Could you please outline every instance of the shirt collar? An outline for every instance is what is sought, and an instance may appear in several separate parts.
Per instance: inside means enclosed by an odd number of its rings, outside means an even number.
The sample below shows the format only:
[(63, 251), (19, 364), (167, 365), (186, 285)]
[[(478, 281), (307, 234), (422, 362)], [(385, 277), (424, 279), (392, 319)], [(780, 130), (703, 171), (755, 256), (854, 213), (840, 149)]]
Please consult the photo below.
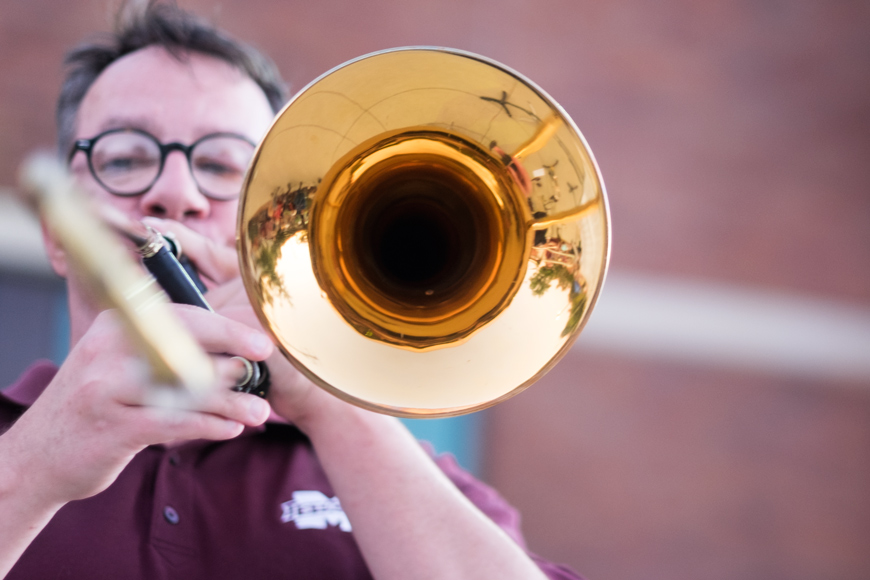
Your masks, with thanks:
[(32, 364), (19, 378), (15, 383), (0, 392), (0, 395), (18, 405), (28, 407), (32, 405), (51, 381), (59, 369), (53, 362), (46, 360), (39, 360)]

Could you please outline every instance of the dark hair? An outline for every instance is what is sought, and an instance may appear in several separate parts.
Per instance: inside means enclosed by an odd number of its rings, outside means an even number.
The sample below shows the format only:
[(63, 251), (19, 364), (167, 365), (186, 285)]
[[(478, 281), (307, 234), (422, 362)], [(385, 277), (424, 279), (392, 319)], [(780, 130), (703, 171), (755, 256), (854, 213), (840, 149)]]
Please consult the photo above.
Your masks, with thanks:
[(152, 45), (160, 46), (176, 58), (182, 61), (192, 52), (213, 56), (230, 64), (249, 76), (263, 91), (274, 112), (278, 112), (286, 100), (286, 86), (273, 62), (261, 52), (230, 37), (205, 21), (173, 4), (160, 3), (156, 0), (132, 0), (124, 3), (116, 15), (114, 32), (94, 41), (84, 43), (68, 53), (64, 62), (68, 69), (57, 102), (56, 116), (58, 144), (61, 155), (65, 155), (73, 141), (77, 113), (85, 94), (101, 73), (112, 63), (126, 55)]

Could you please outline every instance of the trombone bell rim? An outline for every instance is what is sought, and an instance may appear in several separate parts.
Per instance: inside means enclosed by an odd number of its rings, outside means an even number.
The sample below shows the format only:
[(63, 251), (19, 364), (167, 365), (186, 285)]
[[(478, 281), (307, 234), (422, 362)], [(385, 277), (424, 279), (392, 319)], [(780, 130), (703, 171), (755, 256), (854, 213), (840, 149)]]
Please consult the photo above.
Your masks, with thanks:
[[(593, 155), (571, 119), (543, 90), (517, 72), (478, 55), (449, 49), (412, 47), (372, 53), (349, 62), (314, 80), (284, 108), (255, 152), (240, 199), (238, 248), (243, 281), (259, 319), (288, 359), (316, 384), (346, 401), (371, 410), (404, 417), (446, 417), (483, 409), (521, 392), (555, 365), (575, 341), (599, 295), (610, 258), (610, 218), (604, 184)], [(434, 232), (432, 239), (448, 239), (455, 228), (459, 245), (475, 245), (470, 251), (444, 251), (444, 261), (418, 268), (400, 265), (408, 245), (412, 263), (430, 243), (418, 230)], [(416, 187), (420, 196), (405, 195)]]

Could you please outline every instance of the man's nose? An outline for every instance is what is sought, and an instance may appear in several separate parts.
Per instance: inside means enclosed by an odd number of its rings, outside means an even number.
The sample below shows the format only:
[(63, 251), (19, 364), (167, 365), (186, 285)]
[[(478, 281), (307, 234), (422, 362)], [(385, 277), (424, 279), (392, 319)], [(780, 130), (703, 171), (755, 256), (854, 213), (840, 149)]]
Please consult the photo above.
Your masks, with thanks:
[(161, 174), (155, 183), (141, 198), (141, 210), (144, 215), (178, 220), (205, 218), (210, 210), (209, 200), (200, 192), (191, 172), (189, 164), (184, 154), (179, 151), (172, 151), (167, 157)]

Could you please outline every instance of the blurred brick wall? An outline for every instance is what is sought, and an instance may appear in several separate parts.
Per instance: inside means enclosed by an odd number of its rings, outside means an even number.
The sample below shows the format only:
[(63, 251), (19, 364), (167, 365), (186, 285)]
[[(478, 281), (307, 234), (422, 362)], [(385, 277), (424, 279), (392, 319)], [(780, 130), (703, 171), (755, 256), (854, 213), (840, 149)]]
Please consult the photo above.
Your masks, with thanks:
[[(748, 285), (870, 305), (870, 198), (865, 191), (870, 180), (870, 4), (859, 1), (694, 2), (689, 0), (588, 2), (572, 0), (305, 2), (300, 0), (181, 1), (270, 52), (296, 89), (342, 61), (374, 50), (409, 44), (446, 45), (482, 53), (523, 72), (551, 93), (572, 115), (594, 149), (608, 185), (614, 221), (613, 268)], [(613, 357), (588, 357), (580, 352), (529, 392), (488, 412), (487, 478), (523, 509), (530, 545), (542, 554), (566, 561), (594, 579), (677, 578), (870, 578), (870, 512), (866, 491), (870, 482), (870, 387)], [(63, 49), (108, 23), (107, 0), (0, 0), (0, 184), (10, 184), (23, 151), (53, 142), (52, 111)]]
[[(182, 1), (270, 53), (296, 89), (342, 61), (375, 50), (410, 44), (446, 45), (477, 52), (501, 61), (534, 79), (564, 106), (587, 137), (605, 174), (614, 215), (614, 266), (791, 289), (865, 302), (870, 301), (870, 268), (865, 267), (870, 240), (870, 197), (864, 194), (870, 178), (870, 77), (865, 70), (870, 58), (870, 5), (861, 1), (696, 2), (691, 0), (594, 2), (546, 0), (316, 2), (278, 0)], [(28, 1), (1, 0), (0, 13), (0, 183), (10, 183), (22, 151), (38, 144), (51, 144), (53, 104), (63, 51), (87, 34), (107, 27), (112, 0)]]
[(870, 410), (866, 384), (821, 384), (796, 377), (775, 377), (689, 366), (624, 360), (615, 356), (590, 356), (574, 352), (531, 390), (496, 407), (487, 417), (488, 478), (523, 511), (525, 532), (533, 548), (572, 565), (592, 579), (634, 580), (649, 579), (761, 580), (864, 579), (870, 577)]

